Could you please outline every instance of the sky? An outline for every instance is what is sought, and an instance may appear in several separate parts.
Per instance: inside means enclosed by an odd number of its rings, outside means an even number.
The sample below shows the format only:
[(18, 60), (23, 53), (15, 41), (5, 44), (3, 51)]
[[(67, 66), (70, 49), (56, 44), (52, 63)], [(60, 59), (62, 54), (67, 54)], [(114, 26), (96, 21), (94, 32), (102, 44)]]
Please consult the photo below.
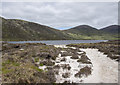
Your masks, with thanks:
[(12, 19), (20, 19), (35, 22), (40, 24), (45, 25), (58, 29), (63, 30), (71, 28), (76, 26), (83, 25), (89, 25), (98, 29), (100, 29), (107, 26), (117, 24), (118, 22), (118, 2), (2, 2), (2, 12), (1, 16), (5, 18)]

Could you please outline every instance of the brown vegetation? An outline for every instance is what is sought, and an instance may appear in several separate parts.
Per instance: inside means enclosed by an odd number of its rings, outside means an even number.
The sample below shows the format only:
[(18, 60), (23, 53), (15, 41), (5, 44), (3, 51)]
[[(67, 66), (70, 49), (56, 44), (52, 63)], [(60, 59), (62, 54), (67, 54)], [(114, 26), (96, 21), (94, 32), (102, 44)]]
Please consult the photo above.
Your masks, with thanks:
[[(56, 81), (55, 74), (53, 70), (54, 69), (49, 69), (46, 71), (38, 68), (38, 65), (36, 63), (40, 61), (40, 66), (45, 65), (49, 66), (53, 66), (54, 64), (55, 63), (49, 60), (55, 60), (58, 55), (59, 51), (58, 49), (53, 46), (48, 46), (44, 44), (29, 44), (31, 43), (25, 44), (13, 44), (3, 43), (2, 48), (3, 48), (2, 51), (2, 82), (5, 83), (52, 83)], [(42, 61), (45, 60), (47, 61)]]
[(91, 68), (86, 66), (87, 67), (85, 67), (81, 69), (80, 70), (79, 72), (75, 74), (75, 77), (80, 77), (81, 79), (82, 75), (83, 75), (87, 76), (91, 74)]
[(107, 55), (109, 55), (107, 56), (111, 58), (112, 59), (116, 59), (114, 60), (119, 61), (120, 54), (119, 49), (120, 51), (120, 40), (111, 40), (111, 41), (96, 43), (84, 43), (78, 44), (74, 44), (66, 45), (72, 47), (85, 48), (95, 48), (100, 49), (98, 50), (102, 52)]

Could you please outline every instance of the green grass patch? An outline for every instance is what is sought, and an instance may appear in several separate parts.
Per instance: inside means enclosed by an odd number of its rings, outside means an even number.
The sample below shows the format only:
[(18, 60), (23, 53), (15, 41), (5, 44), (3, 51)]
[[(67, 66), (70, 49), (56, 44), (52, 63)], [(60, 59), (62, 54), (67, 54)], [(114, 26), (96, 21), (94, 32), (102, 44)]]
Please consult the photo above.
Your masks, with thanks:
[(8, 60), (4, 62), (3, 61), (2, 66), (4, 66), (11, 63), (10, 60)]
[(39, 62), (39, 58), (35, 58), (35, 62)]
[(8, 60), (4, 62), (3, 61), (2, 66), (5, 66), (9, 64), (10, 66), (12, 64), (14, 66), (20, 66), (20, 63), (15, 62)]
[(40, 65), (41, 66), (43, 66), (42, 62)]
[(49, 47), (45, 46), (44, 49), (49, 49)]
[(13, 62), (12, 65), (16, 66), (20, 66), (20, 63)]
[(43, 72), (43, 70), (38, 68), (39, 67), (32, 66), (31, 68), (36, 70), (40, 72)]
[(3, 67), (2, 70), (2, 74), (6, 74), (12, 72), (14, 70), (12, 69), (7, 69)]

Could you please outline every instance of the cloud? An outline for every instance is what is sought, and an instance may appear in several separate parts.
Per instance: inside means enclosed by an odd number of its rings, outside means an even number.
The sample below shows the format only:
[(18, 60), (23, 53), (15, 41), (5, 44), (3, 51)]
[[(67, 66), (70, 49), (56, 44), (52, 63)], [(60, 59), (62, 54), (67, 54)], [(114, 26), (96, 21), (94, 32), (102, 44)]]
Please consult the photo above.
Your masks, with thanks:
[(119, 2), (119, 0), (34, 0), (36, 1), (32, 0), (1, 0), (1, 2)]
[(88, 25), (92, 26), (99, 29), (100, 28), (110, 25), (119, 23), (118, 22), (118, 3), (116, 2), (3, 2), (2, 5), (2, 16), (6, 17), (7, 18), (22, 19), (39, 23), (45, 25), (53, 27), (53, 28), (62, 29), (70, 28), (76, 26), (85, 24)]

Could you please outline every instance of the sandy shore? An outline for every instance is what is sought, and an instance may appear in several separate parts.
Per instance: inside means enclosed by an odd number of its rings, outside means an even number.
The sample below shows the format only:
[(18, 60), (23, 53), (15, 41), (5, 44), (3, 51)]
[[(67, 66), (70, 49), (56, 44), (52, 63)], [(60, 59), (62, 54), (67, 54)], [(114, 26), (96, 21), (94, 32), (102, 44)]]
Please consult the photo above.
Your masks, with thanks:
[[(60, 65), (61, 66), (65, 64), (69, 65), (71, 68), (70, 70), (61, 68), (60, 70), (59, 68), (59, 73), (60, 74), (56, 75), (56, 79), (57, 79), (56, 83), (65, 83), (63, 82), (67, 81), (71, 83), (74, 82), (75, 83), (79, 83), (83, 81), (78, 77), (75, 77), (75, 74), (79, 72), (80, 69), (87, 66), (90, 67), (93, 65), (89, 64), (81, 64), (78, 62), (76, 61), (79, 59), (71, 59), (72, 56), (66, 56), (62, 57), (60, 53), (56, 60), (56, 62), (60, 62), (59, 63), (55, 63), (55, 65)], [(55, 47), (65, 48), (69, 48), (68, 47), (67, 47), (64, 45), (55, 45)], [(62, 74), (64, 74), (67, 73), (70, 75), (68, 78), (64, 78), (63, 79)], [(61, 61), (64, 57), (66, 60), (67, 61)], [(77, 48), (74, 47), (70, 47), (70, 48), (75, 49)], [(79, 52), (79, 54), (83, 53), (84, 52)], [(78, 56), (79, 58), (82, 56)], [(65, 51), (60, 51), (63, 52)]]
[(93, 66), (93, 70), (92, 75), (88, 76), (88, 77), (83, 79), (84, 81), (84, 83), (117, 83), (118, 81), (118, 62), (117, 62), (113, 60), (112, 60), (102, 53), (97, 50), (99, 49), (80, 49), (84, 51), (85, 51), (87, 56), (89, 57), (92, 62)]
[[(70, 81), (77, 81), (79, 82), (78, 83), (118, 83), (118, 62), (111, 59), (102, 53), (97, 50), (99, 49), (79, 49), (83, 51), (84, 51), (91, 61), (93, 66), (92, 69), (93, 69), (92, 74), (85, 78), (86, 77), (84, 77), (78, 79), (74, 78), (76, 80), (72, 80), (74, 79), (72, 78), (69, 78)], [(68, 48), (64, 45), (55, 45), (55, 47)], [(82, 80), (82, 82), (80, 82), (78, 80)], [(57, 81), (61, 82), (60, 80)], [(62, 78), (61, 80), (63, 81)]]

